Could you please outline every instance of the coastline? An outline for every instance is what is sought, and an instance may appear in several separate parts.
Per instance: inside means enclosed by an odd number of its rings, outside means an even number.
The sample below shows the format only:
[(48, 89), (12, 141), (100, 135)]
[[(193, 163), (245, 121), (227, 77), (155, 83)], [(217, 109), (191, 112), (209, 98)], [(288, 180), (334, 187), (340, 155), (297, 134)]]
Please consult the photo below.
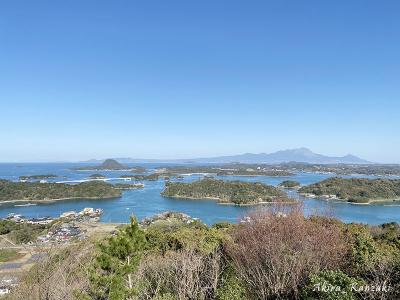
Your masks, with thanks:
[(256, 174), (252, 175), (248, 174), (243, 174), (239, 175), (235, 174), (226, 174), (222, 175), (217, 175), (223, 177), (223, 176), (227, 176), (244, 177), (290, 177), (294, 175), (276, 175), (260, 174)]
[(162, 195), (163, 197), (170, 198), (180, 199), (197, 200), (210, 200), (217, 201), (217, 204), (222, 205), (243, 206), (253, 206), (267, 204), (279, 204), (290, 205), (295, 204), (298, 202), (296, 200), (290, 201), (262, 201), (254, 203), (249, 203), (237, 204), (233, 202), (221, 202), (221, 199), (217, 197), (199, 197), (179, 196), (168, 196)]
[(114, 199), (122, 197), (120, 196), (113, 196), (111, 197), (67, 197), (63, 198), (47, 199), (34, 199), (36, 200), (28, 199), (17, 199), (0, 201), (0, 205), (2, 205), (4, 203), (14, 203), (25, 202), (44, 203), (50, 203), (59, 201), (70, 200), (78, 200), (76, 199), (85, 200), (95, 200)]
[(338, 203), (346, 203), (356, 205), (363, 205), (380, 204), (384, 205), (385, 204), (396, 202), (400, 202), (400, 198), (390, 199), (371, 199), (367, 201), (369, 202), (359, 202), (361, 203), (356, 202), (352, 202), (347, 199), (336, 198), (332, 198), (326, 197), (329, 195), (322, 195), (318, 196), (314, 194), (304, 193), (299, 193), (299, 195), (308, 198), (325, 201), (335, 201)]

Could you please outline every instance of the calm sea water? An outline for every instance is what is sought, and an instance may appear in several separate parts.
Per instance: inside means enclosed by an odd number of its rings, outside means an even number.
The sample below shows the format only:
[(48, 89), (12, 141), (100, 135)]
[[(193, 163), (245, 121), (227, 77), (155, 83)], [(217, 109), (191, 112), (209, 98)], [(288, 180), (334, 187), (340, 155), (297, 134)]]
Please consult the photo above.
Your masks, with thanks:
[[(140, 219), (168, 210), (183, 212), (199, 219), (208, 224), (212, 224), (221, 221), (237, 222), (240, 218), (254, 208), (220, 205), (210, 200), (193, 200), (173, 199), (161, 197), (160, 193), (164, 187), (164, 180), (157, 181), (146, 181), (144, 189), (124, 191), (122, 197), (116, 199), (100, 200), (70, 200), (44, 204), (38, 204), (34, 206), (15, 206), (15, 204), (0, 204), (0, 217), (4, 217), (10, 213), (18, 213), (27, 217), (58, 216), (63, 212), (72, 210), (79, 211), (86, 207), (102, 208), (104, 212), (101, 219), (102, 222), (113, 222), (124, 223), (128, 221), (130, 215), (135, 215)], [(328, 213), (345, 222), (358, 222), (372, 224), (377, 224), (395, 221), (400, 223), (400, 205), (393, 204), (359, 205), (300, 197), (304, 202), (305, 212), (308, 214), (317, 212)], [(17, 180), (20, 175), (56, 174), (60, 177), (50, 180), (55, 182), (84, 180), (94, 173), (100, 173), (110, 178), (116, 178), (129, 172), (117, 171), (77, 171), (72, 169), (83, 164), (50, 163), (23, 163), (19, 164), (0, 164), (0, 179)], [(331, 176), (327, 174), (300, 173), (290, 177), (243, 177), (225, 176), (219, 178), (227, 180), (257, 181), (273, 185), (277, 185), (284, 180), (291, 179), (296, 180), (304, 185), (320, 181)], [(184, 180), (188, 182), (199, 179), (202, 175), (187, 175)], [(152, 164), (141, 164), (150, 169), (159, 166)], [(291, 190), (290, 195), (294, 197), (298, 197), (297, 193)], [(111, 184), (120, 180), (111, 180)]]

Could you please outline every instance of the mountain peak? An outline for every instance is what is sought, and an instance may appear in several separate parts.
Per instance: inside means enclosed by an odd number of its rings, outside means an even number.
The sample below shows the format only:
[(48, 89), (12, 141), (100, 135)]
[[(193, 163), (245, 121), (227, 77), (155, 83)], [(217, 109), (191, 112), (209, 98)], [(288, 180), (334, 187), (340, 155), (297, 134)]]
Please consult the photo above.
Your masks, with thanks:
[(257, 163), (276, 164), (290, 162), (310, 163), (319, 164), (338, 164), (342, 163), (347, 164), (362, 164), (371, 163), (367, 161), (350, 154), (343, 157), (333, 157), (315, 153), (308, 148), (304, 147), (282, 150), (268, 154), (264, 153), (255, 154), (253, 153), (246, 153), (239, 155), (228, 156), (209, 158), (195, 159), (194, 162), (228, 163), (232, 162), (249, 163)]

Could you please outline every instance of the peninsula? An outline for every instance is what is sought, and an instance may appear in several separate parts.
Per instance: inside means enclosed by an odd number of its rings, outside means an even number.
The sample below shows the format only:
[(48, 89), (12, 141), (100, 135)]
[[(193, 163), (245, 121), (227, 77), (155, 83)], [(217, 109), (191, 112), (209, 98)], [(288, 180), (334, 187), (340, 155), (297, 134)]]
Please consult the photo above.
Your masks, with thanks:
[(333, 177), (314, 184), (303, 187), (299, 189), (299, 192), (304, 195), (329, 199), (335, 199), (355, 203), (363, 203), (365, 204), (375, 202), (384, 202), (400, 200), (400, 179), (368, 179), (354, 178), (348, 179)]
[(15, 182), (4, 180), (0, 180), (0, 203), (23, 201), (29, 201), (40, 202), (73, 199), (103, 199), (121, 197), (121, 191), (112, 185), (104, 182), (98, 181), (83, 182), (83, 183), (73, 185), (61, 183), (49, 183), (27, 182)]
[(192, 183), (172, 182), (167, 182), (165, 188), (161, 195), (165, 197), (195, 199), (212, 199), (217, 200), (221, 204), (248, 205), (252, 205), (265, 203), (282, 202), (294, 202), (294, 200), (288, 198), (287, 194), (275, 187), (255, 182), (227, 181), (211, 179), (203, 179)]

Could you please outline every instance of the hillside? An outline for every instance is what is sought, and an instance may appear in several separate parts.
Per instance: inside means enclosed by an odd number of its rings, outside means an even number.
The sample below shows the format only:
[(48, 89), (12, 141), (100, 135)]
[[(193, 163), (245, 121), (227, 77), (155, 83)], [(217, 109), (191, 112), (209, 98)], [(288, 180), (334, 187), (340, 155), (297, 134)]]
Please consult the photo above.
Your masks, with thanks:
[[(283, 211), (271, 209), (245, 216), (241, 225), (221, 222), (210, 227), (185, 214), (174, 212), (166, 212), (144, 219), (139, 225), (133, 217), (130, 225), (120, 226), (116, 231), (114, 226), (79, 242), (68, 244), (58, 244), (47, 250), (35, 267), (29, 270), (6, 299), (12, 300), (31, 299), (65, 300), (88, 299), (136, 299), (140, 300), (207, 299), (234, 300), (275, 299), (329, 299), (334, 300), (379, 299), (400, 299), (400, 278), (398, 274), (398, 263), (400, 256), (400, 226), (395, 223), (372, 226), (342, 223), (338, 220), (315, 216), (307, 217), (294, 205)], [(0, 222), (0, 232), (15, 236), (26, 229), (26, 224), (13, 225), (8, 221)], [(377, 285), (383, 273), (385, 277), (385, 291), (361, 288)], [(338, 287), (325, 290), (314, 288), (319, 284)], [(3, 257), (13, 255), (3, 251)], [(104, 295), (117, 295), (112, 298)]]

